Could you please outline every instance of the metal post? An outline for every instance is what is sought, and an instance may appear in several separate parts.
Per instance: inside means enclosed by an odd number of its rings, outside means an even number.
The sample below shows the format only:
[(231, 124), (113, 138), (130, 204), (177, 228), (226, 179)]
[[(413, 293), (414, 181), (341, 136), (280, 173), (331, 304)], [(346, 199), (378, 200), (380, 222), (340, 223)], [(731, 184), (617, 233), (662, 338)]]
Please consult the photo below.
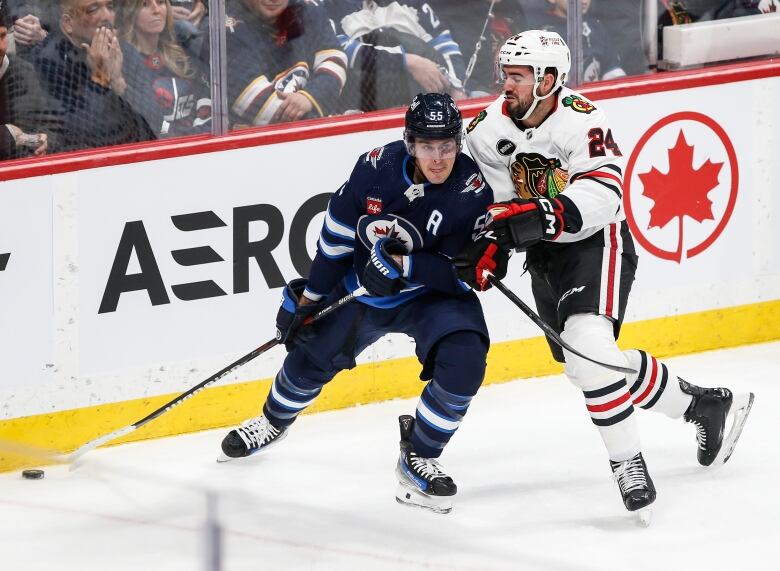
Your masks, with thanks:
[(581, 0), (568, 0), (567, 29), (567, 41), (571, 53), (572, 63), (567, 85), (572, 88), (576, 88), (580, 86), (582, 82), (583, 76), (582, 21)]
[(643, 18), (643, 25), (644, 51), (649, 67), (656, 67), (658, 59), (658, 9), (657, 0), (643, 0), (642, 14)]
[(228, 133), (227, 78), (227, 72), (225, 10), (225, 2), (221, 1), (209, 2), (209, 30), (210, 48), (209, 53), (212, 105), (212, 134), (218, 136)]

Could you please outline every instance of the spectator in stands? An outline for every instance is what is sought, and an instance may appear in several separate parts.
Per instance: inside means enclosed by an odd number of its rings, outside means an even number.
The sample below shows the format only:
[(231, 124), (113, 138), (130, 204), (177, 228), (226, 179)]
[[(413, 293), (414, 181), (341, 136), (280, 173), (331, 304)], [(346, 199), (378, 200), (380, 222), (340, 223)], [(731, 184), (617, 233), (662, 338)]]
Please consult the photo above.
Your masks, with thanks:
[[(627, 72), (623, 71), (620, 55), (613, 47), (611, 39), (601, 21), (590, 16), (589, 9), (592, 4), (591, 0), (581, 0), (582, 27), (583, 71), (582, 81), (586, 83), (595, 81), (604, 80), (625, 76)], [(532, 17), (531, 26), (535, 28), (556, 32), (563, 37), (567, 37), (567, 24), (568, 0), (546, 0), (547, 8), (540, 15), (538, 21), (534, 22)], [(641, 40), (638, 36), (635, 40), (639, 44)]]
[(325, 116), (338, 109), (340, 95), (346, 80), (346, 55), (340, 50), (335, 34), (322, 8), (301, 0), (231, 0), (226, 4), (228, 101), (231, 113), (231, 125), (236, 128)]
[(211, 103), (209, 87), (205, 80), (198, 74), (189, 57), (177, 41), (174, 32), (174, 13), (170, 0), (125, 0), (119, 7), (117, 21), (123, 56), (123, 72), (127, 85), (123, 96), (143, 118), (159, 138), (188, 135), (209, 132), (211, 123)]
[(519, 30), (529, 28), (526, 24), (527, 20), (522, 4), (525, 0), (484, 0), (465, 2), (454, 2), (450, 0), (429, 0), (430, 5), (442, 21), (448, 23), (455, 41), (460, 45), (467, 62), (464, 80), (464, 87), (469, 96), (473, 97), (499, 93), (502, 89), (496, 74), (495, 64), (499, 50), (507, 38)]
[(447, 26), (442, 23), (429, 4), (424, 0), (323, 0), (323, 4), (336, 29), (341, 44), (348, 57), (350, 74), (345, 94), (347, 108), (366, 111), (404, 105), (418, 92), (446, 92), (455, 99), (465, 98), (462, 82), (465, 74), (465, 62), (459, 46), (453, 39)]
[(50, 120), (45, 111), (46, 107), (34, 70), (30, 64), (13, 55), (7, 55), (9, 15), (4, 0), (0, 0), (0, 160), (23, 157), (32, 155), (39, 156), (46, 154), (49, 149), (49, 134), (46, 128), (51, 126)]
[(146, 123), (122, 98), (127, 87), (122, 71), (123, 56), (118, 39), (114, 32), (115, 11), (111, 0), (60, 0), (61, 14), (59, 29), (52, 32), (35, 52), (34, 62), (43, 88), (50, 98), (63, 122), (62, 150), (73, 150), (148, 140), (156, 138)]
[(8, 30), (13, 32), (13, 38), (15, 46), (15, 53), (25, 58), (33, 48), (41, 43), (56, 26), (59, 18), (59, 9), (57, 3), (49, 0), (8, 0), (8, 7), (13, 26)]
[(196, 59), (201, 55), (208, 32), (207, 4), (206, 0), (170, 0), (173, 8), (174, 30), (178, 42), (191, 58)]

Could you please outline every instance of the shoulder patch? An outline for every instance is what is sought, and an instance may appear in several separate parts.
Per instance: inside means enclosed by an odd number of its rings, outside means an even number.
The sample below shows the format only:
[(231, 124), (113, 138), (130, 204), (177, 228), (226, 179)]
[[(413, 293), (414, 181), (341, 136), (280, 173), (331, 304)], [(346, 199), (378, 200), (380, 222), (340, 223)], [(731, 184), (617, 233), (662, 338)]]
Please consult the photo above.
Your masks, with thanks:
[(509, 156), (516, 150), (516, 145), (511, 141), (507, 139), (500, 139), (496, 144), (497, 152), (501, 155), (505, 156)]
[(469, 124), (467, 127), (466, 132), (469, 133), (475, 129), (478, 124), (486, 118), (487, 114), (487, 110), (482, 110)]
[(460, 193), (474, 192), (476, 194), (482, 191), (485, 187), (485, 183), (481, 174), (478, 172), (473, 174), (466, 180), (465, 184), (465, 188), (460, 191)]
[(375, 170), (377, 168), (377, 163), (381, 158), (384, 152), (384, 146), (376, 148), (369, 152), (366, 156), (366, 162), (371, 163)]
[(569, 107), (576, 112), (588, 114), (595, 110), (597, 108), (588, 101), (576, 95), (570, 95), (563, 98), (562, 103), (565, 107)]

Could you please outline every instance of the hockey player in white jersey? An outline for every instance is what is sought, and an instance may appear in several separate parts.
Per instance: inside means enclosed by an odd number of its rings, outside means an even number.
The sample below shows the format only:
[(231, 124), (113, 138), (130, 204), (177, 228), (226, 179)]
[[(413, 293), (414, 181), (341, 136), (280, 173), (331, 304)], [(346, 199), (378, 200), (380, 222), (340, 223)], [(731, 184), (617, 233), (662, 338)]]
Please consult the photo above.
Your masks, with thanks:
[[(628, 511), (640, 510), (644, 522), (650, 515), (646, 508), (656, 499), (656, 492), (643, 457), (634, 413), (635, 407), (652, 410), (696, 425), (699, 463), (706, 466), (728, 460), (752, 405), (753, 395), (735, 395), (727, 388), (700, 388), (679, 378), (665, 365), (643, 350), (620, 351), (616, 343), (637, 266), (637, 257), (622, 206), (623, 157), (606, 115), (588, 99), (564, 86), (570, 67), (570, 51), (558, 33), (532, 30), (510, 37), (499, 52), (498, 65), (505, 93), (478, 115), (467, 128), (467, 146), (501, 203), (491, 205), (492, 228), (503, 248), (524, 251), (538, 312), (570, 346), (595, 359), (637, 370), (628, 376), (608, 370), (549, 343), (556, 360), (564, 362), (567, 378), (584, 392), (586, 407), (606, 446), (610, 463)], [(486, 284), (479, 277), (490, 262), (486, 243), (485, 254), (473, 249), (458, 259), (462, 278), (479, 290)], [(730, 417), (731, 431), (724, 436), (724, 430)]]

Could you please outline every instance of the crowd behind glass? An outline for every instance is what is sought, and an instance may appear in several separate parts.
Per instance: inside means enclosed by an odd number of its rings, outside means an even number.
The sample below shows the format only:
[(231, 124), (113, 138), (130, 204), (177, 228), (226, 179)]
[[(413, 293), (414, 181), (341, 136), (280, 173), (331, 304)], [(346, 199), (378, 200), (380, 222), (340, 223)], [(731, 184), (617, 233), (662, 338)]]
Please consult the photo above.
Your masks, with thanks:
[[(445, 92), (459, 100), (500, 93), (494, 66), (496, 52), (507, 37), (525, 29), (551, 29), (566, 37), (569, 0), (225, 0), (224, 37), (225, 41), (227, 125), (232, 130), (311, 118), (358, 113), (406, 105), (416, 92)], [(0, 160), (213, 132), (210, 54), (212, 39), (208, 0), (0, 0)], [(583, 84), (656, 71), (646, 55), (640, 0), (581, 0)], [(780, 11), (780, 0), (659, 0), (657, 27)]]

